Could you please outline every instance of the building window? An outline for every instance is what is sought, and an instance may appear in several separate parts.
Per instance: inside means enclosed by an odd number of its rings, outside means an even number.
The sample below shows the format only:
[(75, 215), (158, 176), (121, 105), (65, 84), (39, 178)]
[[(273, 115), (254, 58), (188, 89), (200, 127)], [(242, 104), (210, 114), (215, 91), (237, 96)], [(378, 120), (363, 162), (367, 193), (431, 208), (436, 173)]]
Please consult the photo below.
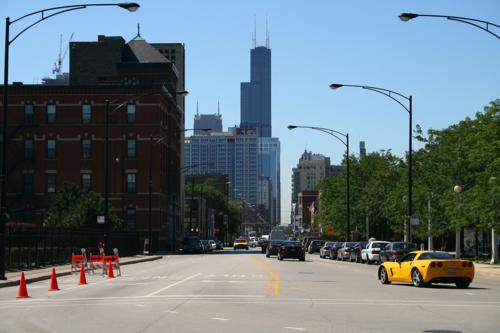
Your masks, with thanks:
[(34, 105), (30, 103), (26, 103), (24, 106), (24, 123), (27, 124), (32, 124), (34, 121)]
[(24, 142), (24, 156), (25, 160), (31, 160), (33, 159), (34, 151), (34, 140), (32, 139), (25, 139)]
[(135, 230), (136, 220), (136, 209), (134, 208), (127, 208), (126, 213), (126, 226), (127, 230)]
[(46, 174), (46, 189), (47, 193), (55, 193), (56, 191), (56, 174)]
[(47, 107), (47, 123), (54, 123), (56, 120), (56, 105), (54, 104), (48, 104)]
[(127, 123), (135, 123), (136, 121), (136, 104), (128, 104), (127, 107)]
[(127, 193), (135, 193), (136, 191), (136, 173), (126, 173), (126, 189)]
[(128, 139), (127, 142), (127, 157), (130, 159), (135, 159), (136, 157), (136, 139)]
[(82, 159), (90, 159), (91, 157), (91, 139), (87, 137), (85, 138), (83, 138), (81, 142), (81, 155)]
[(54, 139), (47, 139), (47, 158), (50, 159), (55, 159), (56, 157), (56, 140)]
[(87, 173), (82, 173), (81, 176), (81, 186), (83, 191), (90, 191), (91, 189), (91, 174)]
[(82, 107), (81, 111), (82, 123), (84, 124), (88, 124), (91, 122), (92, 116), (92, 112), (91, 105), (89, 104), (83, 104)]
[(23, 176), (23, 192), (26, 194), (32, 194), (34, 191), (34, 174), (32, 173), (25, 173)]

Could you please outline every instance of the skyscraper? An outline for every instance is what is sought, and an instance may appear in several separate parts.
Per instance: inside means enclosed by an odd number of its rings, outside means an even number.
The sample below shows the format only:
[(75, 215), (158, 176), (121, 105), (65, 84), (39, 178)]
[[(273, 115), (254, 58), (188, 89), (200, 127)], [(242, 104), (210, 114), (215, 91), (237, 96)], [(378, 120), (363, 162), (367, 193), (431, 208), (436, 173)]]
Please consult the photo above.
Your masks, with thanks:
[(271, 122), (271, 52), (269, 42), (269, 35), (266, 22), (266, 41), (265, 46), (261, 46), (257, 47), (255, 36), (255, 26), (254, 29), (254, 37), (253, 48), (251, 51), (251, 73), (250, 82), (241, 82), (241, 128), (252, 128), (256, 129), (259, 137), (272, 137)]

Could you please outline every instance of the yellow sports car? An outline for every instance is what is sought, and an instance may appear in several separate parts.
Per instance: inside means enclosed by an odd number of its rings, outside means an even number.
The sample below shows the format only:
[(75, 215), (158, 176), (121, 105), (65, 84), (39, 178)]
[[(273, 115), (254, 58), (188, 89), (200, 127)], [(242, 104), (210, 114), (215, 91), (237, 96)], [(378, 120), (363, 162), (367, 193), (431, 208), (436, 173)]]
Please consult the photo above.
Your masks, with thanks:
[(389, 284), (392, 282), (411, 282), (414, 286), (419, 287), (429, 286), (433, 283), (455, 283), (458, 288), (468, 288), (474, 277), (474, 266), (472, 261), (456, 259), (451, 255), (445, 252), (415, 251), (406, 255), (396, 262), (384, 262), (379, 268), (378, 273), (378, 277), (382, 284)]
[(240, 238), (241, 239), (236, 239), (233, 244), (234, 251), (235, 250), (240, 248), (248, 250), (249, 248), (248, 241), (246, 239)]

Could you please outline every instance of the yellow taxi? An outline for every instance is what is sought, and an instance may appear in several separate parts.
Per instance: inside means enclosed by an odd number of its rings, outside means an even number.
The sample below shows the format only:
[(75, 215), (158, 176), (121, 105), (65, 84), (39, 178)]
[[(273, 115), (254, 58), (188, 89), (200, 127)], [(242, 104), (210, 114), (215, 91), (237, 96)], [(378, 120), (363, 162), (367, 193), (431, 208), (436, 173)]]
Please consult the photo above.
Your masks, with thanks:
[(395, 262), (385, 262), (379, 266), (378, 277), (382, 284), (389, 284), (392, 282), (404, 282), (413, 283), (414, 286), (419, 287), (429, 286), (433, 283), (454, 283), (459, 288), (467, 288), (473, 280), (475, 272), (474, 265), (471, 260), (464, 260), (456, 259), (447, 252), (431, 251), (413, 251)]
[(249, 249), (249, 245), (247, 240), (243, 238), (239, 238), (234, 240), (233, 245), (234, 250), (240, 249), (244, 249), (248, 250)]

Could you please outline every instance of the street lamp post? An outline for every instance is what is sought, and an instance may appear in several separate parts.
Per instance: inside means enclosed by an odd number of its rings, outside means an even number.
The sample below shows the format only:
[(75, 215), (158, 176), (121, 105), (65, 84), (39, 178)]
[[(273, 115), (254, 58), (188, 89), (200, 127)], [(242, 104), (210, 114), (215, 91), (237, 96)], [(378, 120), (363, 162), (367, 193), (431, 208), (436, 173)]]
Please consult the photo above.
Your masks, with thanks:
[[(400, 105), (408, 112), (409, 116), (409, 121), (408, 142), (409, 146), (408, 155), (408, 196), (407, 219), (407, 233), (406, 237), (408, 242), (412, 242), (411, 222), (412, 212), (412, 185), (413, 181), (412, 174), (412, 96), (406, 96), (400, 93), (387, 89), (377, 87), (361, 85), (351, 85), (334, 83), (330, 85), (330, 88), (334, 90), (343, 87), (350, 87), (361, 88), (379, 93), (386, 96), (390, 98), (396, 102)], [(408, 102), (408, 107), (397, 98), (398, 97), (403, 99)], [(397, 97), (394, 97), (395, 94)]]
[[(455, 250), (456, 252), (455, 257), (458, 259), (462, 258), (461, 257), (461, 231), (459, 227), (456, 227), (455, 238)], [(460, 195), (461, 191), (462, 193), (463, 187), (459, 185), (455, 185), (453, 189), (453, 191), (458, 194), (456, 195)], [(462, 198), (460, 198), (460, 210), (462, 210)]]
[(486, 21), (472, 18), (455, 16), (443, 15), (416, 14), (414, 13), (402, 13), (399, 17), (401, 21), (406, 22), (415, 18), (420, 17), (444, 18), (450, 20), (455, 21), (471, 25), (489, 33), (494, 36), (498, 39), (500, 39), (500, 35), (496, 34), (490, 30), (490, 26), (497, 27), (495, 28), (500, 28), (500, 25), (499, 25)]
[[(351, 234), (350, 229), (350, 169), (349, 146), (349, 133), (342, 133), (338, 131), (331, 129), (324, 128), (311, 126), (306, 126), (288, 125), (287, 129), (292, 130), (296, 128), (306, 128), (316, 130), (323, 132), (332, 136), (338, 140), (346, 146), (346, 211), (347, 209), (346, 216), (347, 214), (346, 221), (346, 241), (349, 242)], [(339, 135), (345, 137), (345, 141), (338, 136)]]
[[(3, 102), (3, 115), (1, 155), (2, 160), (1, 165), (0, 183), (1, 187), (0, 208), (0, 280), (5, 280), (5, 228), (7, 211), (6, 202), (6, 187), (7, 181), (6, 168), (7, 131), (8, 111), (8, 78), (9, 56), (9, 47), (19, 36), (32, 27), (41, 22), (56, 15), (76, 10), (85, 9), (88, 7), (117, 6), (132, 12), (136, 11), (141, 6), (136, 3), (116, 3), (112, 4), (82, 4), (62, 6), (49, 8), (29, 13), (11, 21), (10, 17), (6, 17), (5, 26), (5, 44), (4, 67)], [(41, 14), (41, 18), (24, 28), (11, 39), (10, 36), (10, 26), (15, 23), (23, 19), (37, 14)]]

